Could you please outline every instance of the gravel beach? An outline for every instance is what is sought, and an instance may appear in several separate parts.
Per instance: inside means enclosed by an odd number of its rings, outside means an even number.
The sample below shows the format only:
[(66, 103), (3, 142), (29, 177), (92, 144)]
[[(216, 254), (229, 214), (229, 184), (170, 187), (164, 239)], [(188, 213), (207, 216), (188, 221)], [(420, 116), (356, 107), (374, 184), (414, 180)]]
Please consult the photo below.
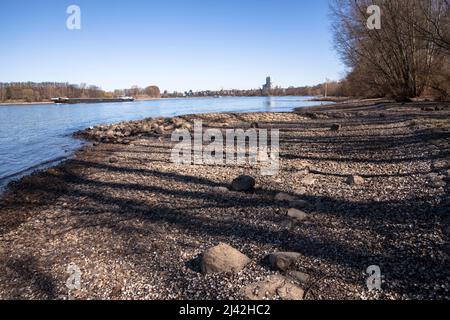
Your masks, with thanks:
[[(402, 104), (372, 101), (367, 103), (340, 104), (300, 109), (290, 113), (209, 114), (185, 116), (174, 119), (145, 120), (91, 129), (78, 134), (93, 141), (71, 159), (58, 166), (24, 178), (10, 185), (0, 201), (0, 299), (244, 299), (262, 296), (251, 287), (265, 281), (284, 279), (290, 285), (287, 290), (306, 300), (327, 299), (450, 299), (449, 228), (450, 103), (419, 102)], [(222, 129), (239, 128), (280, 129), (280, 170), (277, 176), (263, 176), (258, 168), (248, 164), (237, 166), (187, 165), (171, 163), (170, 156), (173, 146), (169, 133), (177, 127), (190, 129), (194, 119), (202, 120), (205, 126)], [(240, 251), (245, 259), (238, 270), (221, 273), (202, 273), (202, 254), (221, 243)], [(366, 283), (368, 266), (379, 266), (382, 279), (381, 290), (369, 291)], [(230, 183), (240, 175), (252, 176), (257, 184), (249, 191), (231, 191)], [(288, 263), (275, 268), (266, 256), (279, 252), (296, 253)], [(81, 272), (79, 289), (69, 289), (66, 284), (70, 275), (69, 265), (75, 265)], [(279, 289), (264, 295), (268, 299), (293, 298)]]

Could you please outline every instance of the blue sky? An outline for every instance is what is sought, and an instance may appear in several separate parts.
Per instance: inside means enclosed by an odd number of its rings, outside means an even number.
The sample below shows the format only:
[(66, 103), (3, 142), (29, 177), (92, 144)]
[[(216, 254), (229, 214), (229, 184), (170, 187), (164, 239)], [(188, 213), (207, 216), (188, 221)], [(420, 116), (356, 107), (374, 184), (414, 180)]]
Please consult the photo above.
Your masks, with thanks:
[[(107, 90), (130, 87), (134, 85), (145, 86), (156, 83), (163, 90), (174, 91), (229, 88), (246, 89), (260, 87), (267, 75), (271, 75), (275, 84), (285, 87), (317, 84), (326, 78), (337, 79), (343, 76), (344, 68), (333, 49), (328, 14), (328, 0), (322, 0), (98, 0), (2, 0), (0, 6), (0, 82), (19, 81), (54, 81), (95, 84)], [(81, 30), (70, 30), (66, 29), (67, 7), (76, 3), (81, 9)]]

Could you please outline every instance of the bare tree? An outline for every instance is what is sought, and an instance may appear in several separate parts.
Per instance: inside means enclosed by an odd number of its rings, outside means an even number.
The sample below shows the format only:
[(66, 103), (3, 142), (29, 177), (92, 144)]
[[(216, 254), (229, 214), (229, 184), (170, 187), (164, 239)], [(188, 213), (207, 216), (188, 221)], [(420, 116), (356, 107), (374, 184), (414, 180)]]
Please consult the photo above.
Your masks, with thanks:
[[(354, 86), (359, 95), (370, 96), (382, 96), (386, 95), (401, 99), (419, 96), (431, 85), (433, 75), (437, 72), (442, 64), (442, 60), (448, 59), (448, 52), (445, 52), (445, 41), (448, 24), (443, 23), (448, 17), (448, 4), (446, 0), (377, 0), (373, 1), (365, 0), (335, 0), (331, 6), (335, 43), (337, 49), (350, 71), (349, 79), (350, 87)], [(380, 29), (370, 30), (366, 25), (368, 17), (367, 8), (373, 4), (378, 5), (381, 9), (382, 24)], [(430, 33), (419, 32), (422, 28)]]

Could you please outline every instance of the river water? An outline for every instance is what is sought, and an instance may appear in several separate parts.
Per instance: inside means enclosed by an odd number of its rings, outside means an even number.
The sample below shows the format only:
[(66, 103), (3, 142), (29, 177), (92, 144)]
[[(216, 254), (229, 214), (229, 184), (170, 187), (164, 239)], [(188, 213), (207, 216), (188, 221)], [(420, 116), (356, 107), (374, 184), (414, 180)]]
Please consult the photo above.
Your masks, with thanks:
[(315, 105), (319, 103), (306, 101), (312, 97), (225, 97), (221, 98), (192, 98), (166, 99), (117, 103), (59, 105), (55, 104), (41, 105), (0, 105), (0, 189), (10, 181), (39, 169), (48, 167), (68, 158), (84, 143), (71, 137), (74, 132), (92, 126), (100, 124), (108, 124), (128, 120), (136, 120), (148, 117), (156, 117), (161, 116), (168, 117), (180, 115), (215, 112), (288, 112), (298, 107)]

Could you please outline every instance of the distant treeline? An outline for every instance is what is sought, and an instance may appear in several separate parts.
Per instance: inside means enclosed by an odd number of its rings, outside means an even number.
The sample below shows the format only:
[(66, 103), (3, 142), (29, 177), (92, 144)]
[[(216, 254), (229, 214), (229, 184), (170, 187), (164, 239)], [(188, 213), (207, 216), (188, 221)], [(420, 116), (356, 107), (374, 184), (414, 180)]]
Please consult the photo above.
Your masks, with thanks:
[(313, 86), (292, 87), (284, 88), (276, 87), (266, 91), (261, 89), (241, 90), (237, 89), (225, 90), (214, 90), (179, 92), (174, 92), (170, 93), (166, 91), (161, 96), (167, 98), (176, 97), (203, 97), (226, 96), (238, 96), (236, 97), (244, 96), (248, 97), (257, 96), (320, 96), (326, 94), (330, 96), (344, 96), (345, 93), (341, 82), (334, 81)]
[(107, 92), (96, 86), (83, 84), (78, 85), (74, 84), (65, 83), (43, 82), (45, 83), (23, 82), (18, 83), (0, 83), (0, 102), (43, 102), (55, 97), (80, 98), (111, 98), (126, 95), (138, 98), (160, 98), (160, 92), (158, 86), (151, 86), (144, 88), (134, 87), (130, 89), (116, 90), (113, 92)]
[[(348, 75), (341, 83), (341, 91), (348, 96), (371, 97), (391, 97), (400, 100), (406, 100), (413, 97), (428, 96), (442, 100), (448, 100), (450, 91), (450, 9), (448, 0), (398, 0), (394, 1), (382, 0), (334, 0), (332, 11), (335, 45), (349, 71)], [(369, 16), (368, 7), (376, 4), (380, 10), (380, 28), (368, 28)]]

